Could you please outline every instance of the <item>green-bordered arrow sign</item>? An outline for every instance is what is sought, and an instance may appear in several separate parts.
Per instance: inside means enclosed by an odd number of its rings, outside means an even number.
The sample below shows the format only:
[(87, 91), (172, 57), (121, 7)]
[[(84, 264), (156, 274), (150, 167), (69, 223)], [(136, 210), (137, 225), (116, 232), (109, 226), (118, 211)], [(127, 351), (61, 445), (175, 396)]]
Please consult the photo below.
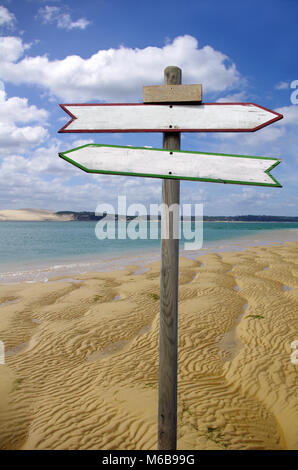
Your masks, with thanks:
[(81, 169), (90, 173), (110, 174), (136, 176), (162, 178), (170, 178), (188, 180), (224, 183), (282, 187), (269, 172), (280, 163), (279, 159), (251, 156), (218, 154), (187, 151), (168, 150), (151, 148), (94, 144), (88, 144), (59, 154), (60, 157)]

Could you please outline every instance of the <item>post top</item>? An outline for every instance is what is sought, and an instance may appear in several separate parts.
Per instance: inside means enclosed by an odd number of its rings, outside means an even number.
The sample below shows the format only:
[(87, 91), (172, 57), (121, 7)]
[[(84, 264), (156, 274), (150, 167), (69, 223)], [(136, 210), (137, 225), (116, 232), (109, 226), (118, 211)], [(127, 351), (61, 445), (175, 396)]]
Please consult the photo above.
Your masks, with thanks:
[(179, 67), (175, 66), (169, 66), (164, 69), (164, 83), (167, 84), (181, 84), (182, 80), (182, 71)]

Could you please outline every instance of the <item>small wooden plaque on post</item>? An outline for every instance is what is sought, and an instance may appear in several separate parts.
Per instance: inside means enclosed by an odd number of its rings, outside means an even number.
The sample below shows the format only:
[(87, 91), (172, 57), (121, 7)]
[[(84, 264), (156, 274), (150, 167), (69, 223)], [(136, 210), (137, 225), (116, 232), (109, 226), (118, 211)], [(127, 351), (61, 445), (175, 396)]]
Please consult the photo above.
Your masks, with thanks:
[(200, 84), (182, 85), (177, 85), (148, 86), (143, 86), (143, 103), (151, 104), (162, 103), (186, 103), (190, 104), (201, 103), (202, 99), (202, 85)]

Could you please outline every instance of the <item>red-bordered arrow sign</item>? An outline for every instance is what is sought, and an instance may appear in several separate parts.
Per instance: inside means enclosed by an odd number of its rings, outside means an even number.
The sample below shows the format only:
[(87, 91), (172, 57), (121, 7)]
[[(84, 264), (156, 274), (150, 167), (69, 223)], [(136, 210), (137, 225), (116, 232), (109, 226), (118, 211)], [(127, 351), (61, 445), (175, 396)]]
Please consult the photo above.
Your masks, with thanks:
[(207, 103), (196, 105), (175, 105), (165, 104), (161, 105), (137, 104), (130, 103), (126, 104), (61, 104), (62, 109), (71, 117), (70, 121), (58, 131), (62, 133), (85, 132), (91, 133), (96, 132), (224, 132), (253, 132), (283, 118), (280, 114), (253, 103)]

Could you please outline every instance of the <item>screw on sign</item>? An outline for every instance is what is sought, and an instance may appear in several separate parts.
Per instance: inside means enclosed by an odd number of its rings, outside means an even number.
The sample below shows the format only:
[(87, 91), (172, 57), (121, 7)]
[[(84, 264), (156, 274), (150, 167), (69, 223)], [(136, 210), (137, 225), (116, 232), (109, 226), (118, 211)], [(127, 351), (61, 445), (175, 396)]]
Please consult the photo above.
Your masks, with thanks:
[[(95, 173), (162, 178), (162, 202), (169, 207), (180, 202), (180, 179), (224, 183), (282, 187), (269, 172), (281, 162), (272, 158), (180, 151), (180, 132), (254, 132), (281, 119), (282, 115), (253, 103), (202, 103), (202, 85), (181, 85), (181, 68), (169, 66), (164, 70), (164, 86), (143, 86), (143, 104), (63, 104), (59, 106), (72, 118), (59, 132), (63, 133), (84, 132), (92, 133), (111, 132), (163, 132), (163, 149), (153, 149), (96, 144), (90, 144), (60, 153), (60, 157), (86, 172)], [(179, 218), (172, 213), (169, 222), (162, 216), (162, 233), (167, 233), (169, 238), (161, 240), (160, 303), (159, 370), (158, 429), (158, 450), (176, 450), (177, 442), (177, 366), (179, 241), (175, 234), (179, 233)], [(165, 231), (165, 223), (170, 223)]]

